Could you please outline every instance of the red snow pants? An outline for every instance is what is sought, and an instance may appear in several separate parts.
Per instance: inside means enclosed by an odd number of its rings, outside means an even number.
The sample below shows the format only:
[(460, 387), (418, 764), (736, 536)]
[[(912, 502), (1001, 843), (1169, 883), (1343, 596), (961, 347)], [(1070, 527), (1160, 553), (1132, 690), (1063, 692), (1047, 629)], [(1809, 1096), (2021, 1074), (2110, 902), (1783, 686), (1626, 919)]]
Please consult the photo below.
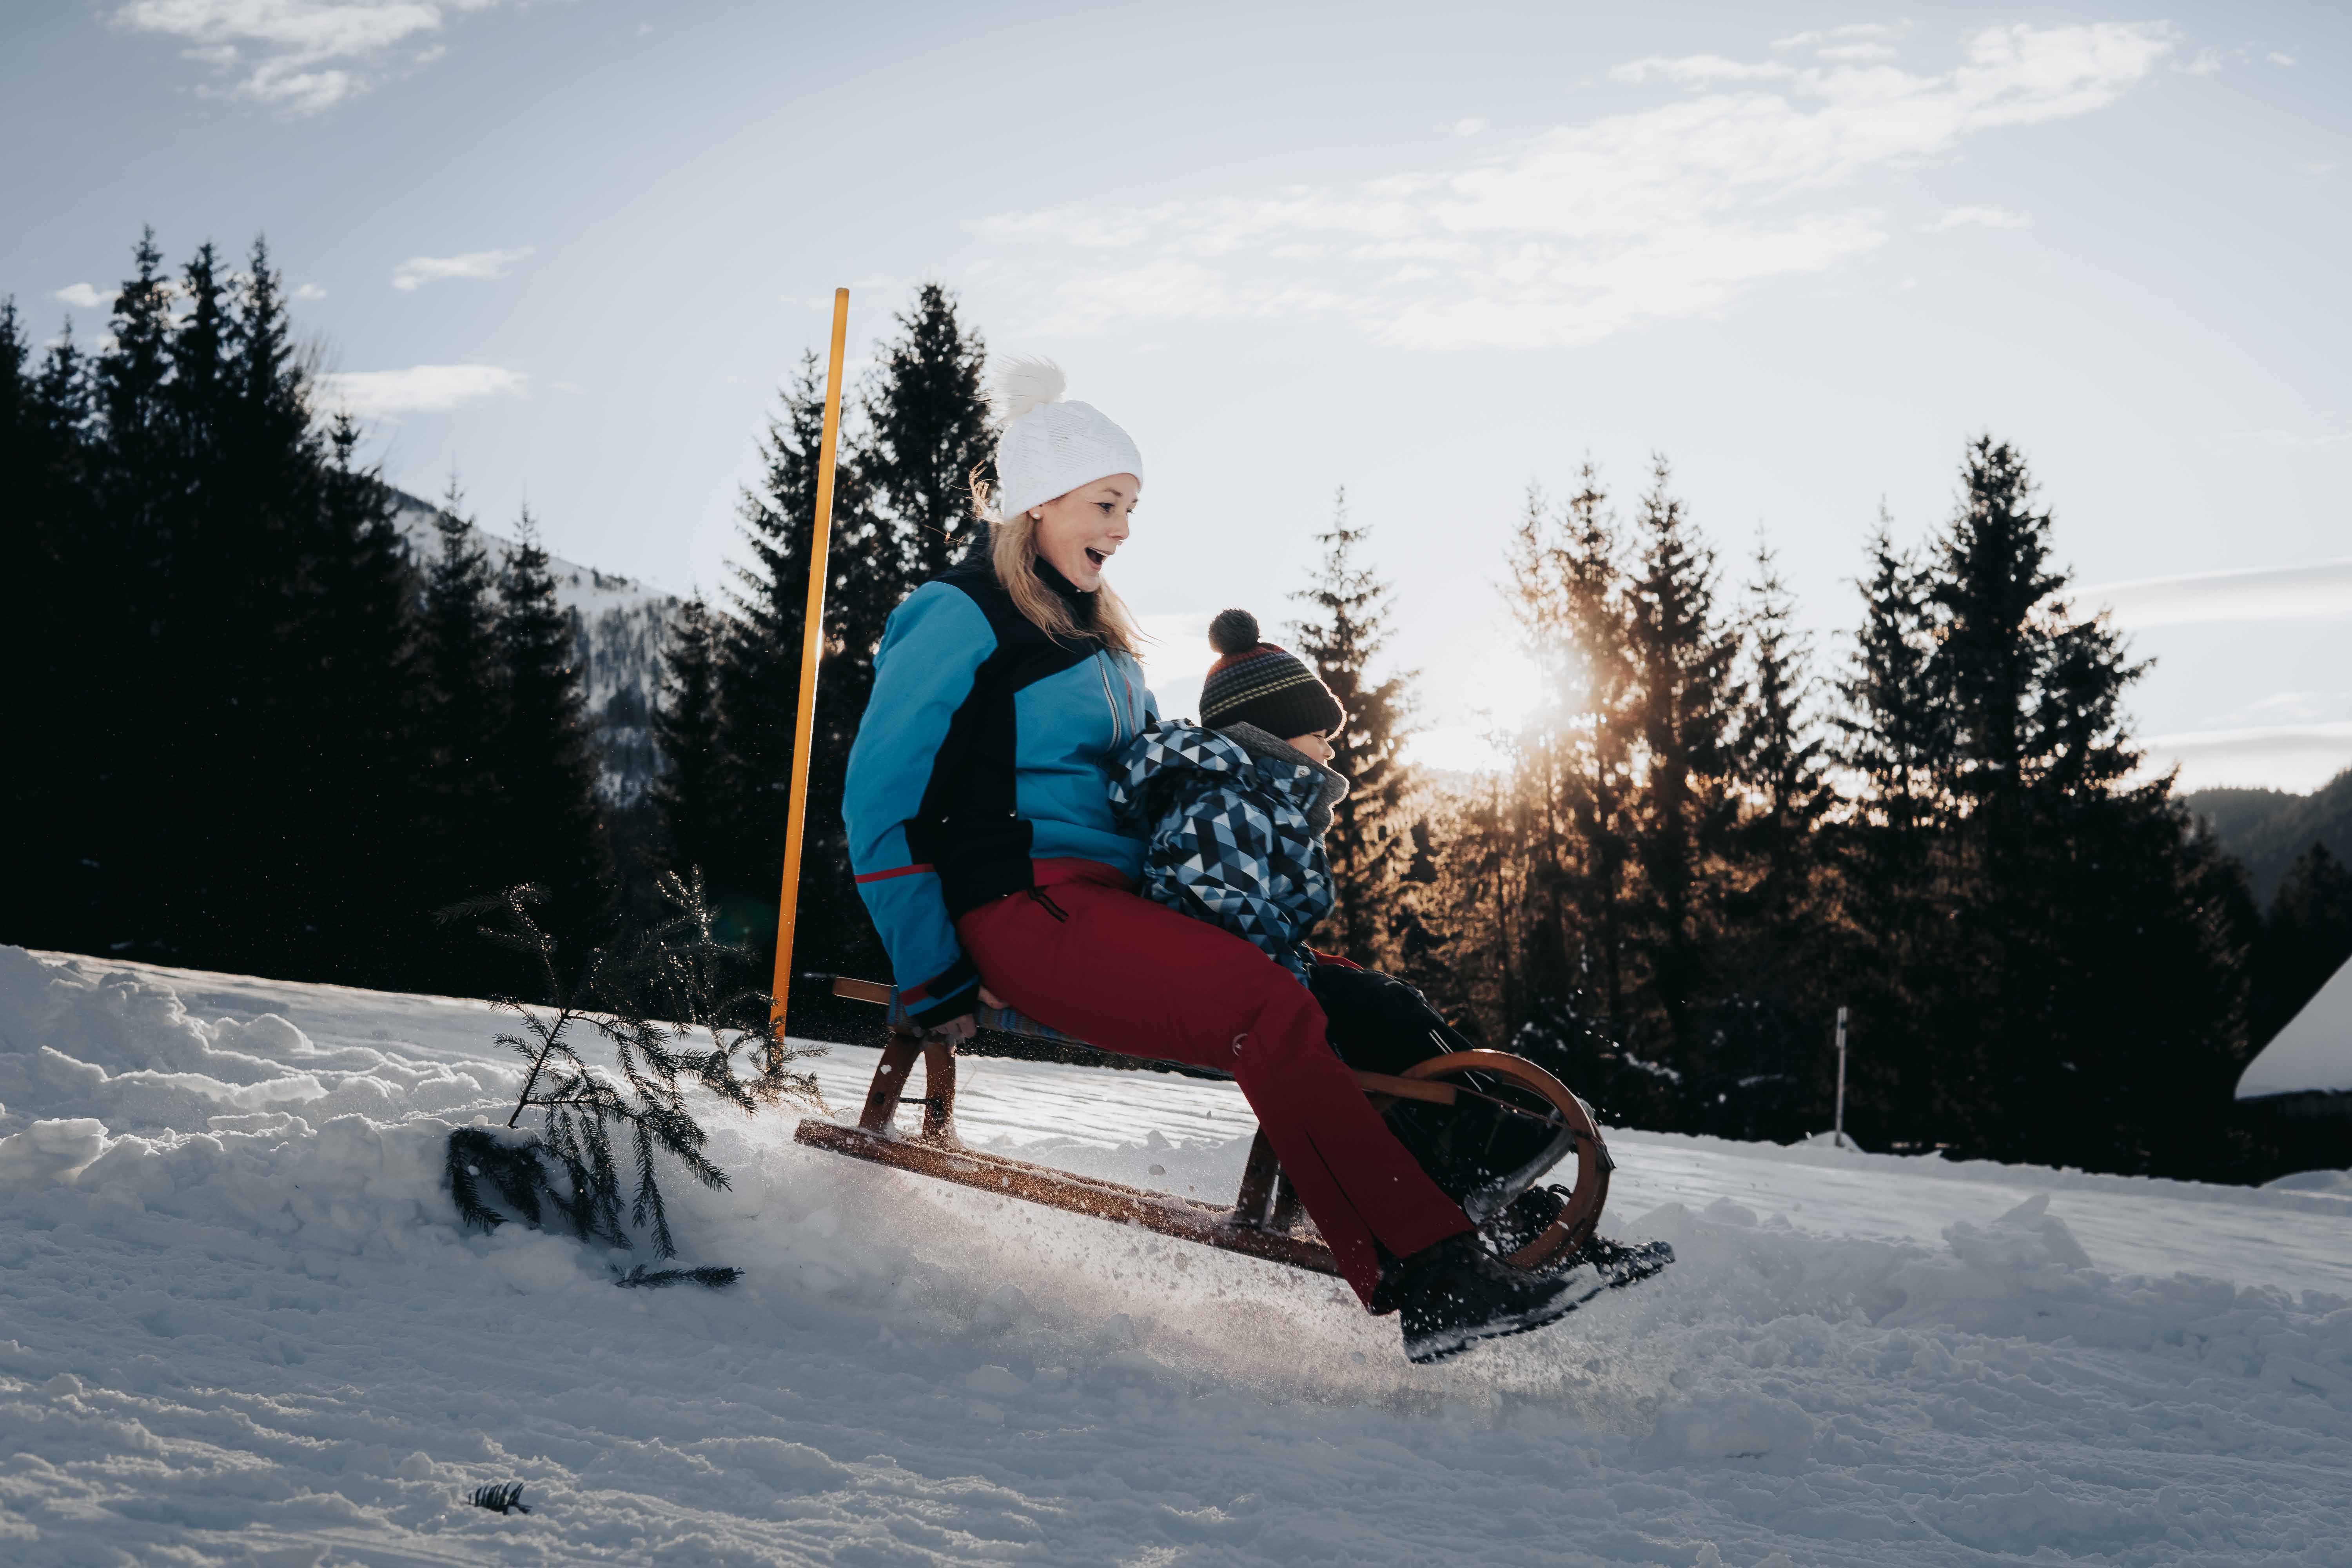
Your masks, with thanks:
[(1368, 1300), (1380, 1271), (1374, 1241), (1400, 1258), (1474, 1227), (1395, 1138), (1327, 1041), (1327, 1018), (1306, 986), (1244, 939), (1139, 896), (1129, 879), (1111, 868), (1077, 858), (1034, 861), (1035, 894), (1011, 894), (961, 916), (958, 934), (988, 987), (1018, 1011), (1103, 1049), (1213, 1068), (1234, 1074), (1297, 1194), (1357, 1293)]

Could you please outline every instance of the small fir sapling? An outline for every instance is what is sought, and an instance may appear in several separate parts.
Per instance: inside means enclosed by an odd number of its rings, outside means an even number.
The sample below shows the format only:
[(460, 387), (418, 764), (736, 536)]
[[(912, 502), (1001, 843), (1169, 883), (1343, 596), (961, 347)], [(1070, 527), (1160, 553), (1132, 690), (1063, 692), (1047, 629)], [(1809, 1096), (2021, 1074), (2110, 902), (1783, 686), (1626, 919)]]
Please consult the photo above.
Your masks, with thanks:
[[(704, 1154), (707, 1135), (688, 1106), (687, 1091), (697, 1085), (747, 1113), (786, 1103), (823, 1109), (814, 1077), (792, 1065), (822, 1050), (789, 1044), (773, 1027), (771, 997), (734, 980), (748, 955), (718, 937), (698, 869), (689, 879), (666, 873), (658, 888), (672, 911), (649, 930), (616, 946), (594, 948), (568, 970), (535, 913), (545, 895), (528, 884), (451, 908), (443, 919), (471, 921), (481, 936), (525, 957), (538, 972), (543, 998), (534, 1006), (515, 996), (495, 997), (494, 1005), (521, 1019), (521, 1028), (496, 1037), (527, 1066), (524, 1082), (505, 1128), (467, 1127), (452, 1131), (447, 1150), (447, 1180), (463, 1223), (489, 1231), (508, 1218), (486, 1200), (484, 1184), (528, 1225), (543, 1225), (550, 1208), (580, 1238), (631, 1247), (640, 1228), (664, 1260), (677, 1255), (656, 1170), (656, 1153), (667, 1154), (708, 1188), (728, 1188), (728, 1175)], [(723, 1268), (646, 1272), (641, 1265), (623, 1284), (729, 1283), (736, 1272)], [(611, 1048), (611, 1067), (593, 1066), (582, 1051), (596, 1041)], [(531, 1110), (542, 1113), (537, 1131), (520, 1131), (521, 1118)]]

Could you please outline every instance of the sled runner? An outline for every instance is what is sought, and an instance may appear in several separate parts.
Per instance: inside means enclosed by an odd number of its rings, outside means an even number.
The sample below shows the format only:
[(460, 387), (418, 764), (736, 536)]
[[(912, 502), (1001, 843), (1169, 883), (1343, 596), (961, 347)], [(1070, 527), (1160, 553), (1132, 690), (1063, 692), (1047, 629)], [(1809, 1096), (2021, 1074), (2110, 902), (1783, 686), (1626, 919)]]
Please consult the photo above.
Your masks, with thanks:
[[(889, 1036), (856, 1126), (804, 1118), (794, 1136), (803, 1144), (1045, 1205), (1140, 1226), (1172, 1237), (1333, 1276), (1339, 1272), (1328, 1246), (1300, 1225), (1301, 1213), (1263, 1131), (1256, 1134), (1234, 1202), (1227, 1206), (1080, 1175), (962, 1146), (955, 1132), (956, 1059), (951, 1043), (928, 1038), (908, 1024), (887, 984), (845, 977), (807, 976), (828, 983), (835, 995), (892, 1008)], [(1572, 1158), (1575, 1174), (1568, 1198), (1549, 1226), (1502, 1253), (1507, 1263), (1535, 1271), (1591, 1262), (1607, 1285), (1629, 1283), (1663, 1267), (1664, 1258), (1595, 1239), (1613, 1164), (1587, 1106), (1549, 1072), (1524, 1058), (1492, 1050), (1469, 1050), (1432, 1058), (1394, 1076), (1357, 1070), (1358, 1084), (1384, 1110), (1402, 1101), (1452, 1108), (1468, 1099), (1549, 1133), (1533, 1160), (1528, 1160), (1473, 1217), (1493, 1235), (1507, 1200)], [(1010, 1010), (982, 1007), (977, 1021), (985, 1028), (1063, 1045), (1082, 1055), (1108, 1055)], [(894, 1122), (919, 1057), (925, 1073), (919, 1128), (903, 1132)], [(1228, 1077), (1189, 1067), (1194, 1075)]]

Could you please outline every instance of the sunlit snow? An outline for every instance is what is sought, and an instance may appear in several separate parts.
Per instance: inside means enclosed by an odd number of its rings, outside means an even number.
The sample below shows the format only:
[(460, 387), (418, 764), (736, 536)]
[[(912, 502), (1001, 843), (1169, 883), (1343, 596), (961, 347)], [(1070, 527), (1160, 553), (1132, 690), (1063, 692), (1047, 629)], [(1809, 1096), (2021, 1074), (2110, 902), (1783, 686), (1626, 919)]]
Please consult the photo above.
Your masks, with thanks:
[[(2352, 1533), (2352, 1200), (2328, 1188), (2239, 1189), (1618, 1131), (1610, 1232), (1673, 1239), (1675, 1267), (1554, 1327), (1430, 1369), (1402, 1362), (1393, 1321), (1366, 1319), (1334, 1282), (803, 1150), (786, 1119), (713, 1119), (731, 1193), (677, 1192), (684, 1260), (744, 1267), (729, 1289), (614, 1290), (616, 1256), (512, 1226), (489, 1237), (462, 1233), (436, 1176), (443, 1134), (511, 1100), (481, 1004), (0, 952), (0, 1559), (14, 1563), (2336, 1563)], [(966, 1064), (962, 1135), (1132, 1181), (1223, 1195), (1252, 1124), (1228, 1085), (981, 1058)], [(835, 1108), (857, 1102), (873, 1053), (843, 1048), (822, 1067)], [(486, 1513), (466, 1493), (518, 1480), (530, 1515)]]

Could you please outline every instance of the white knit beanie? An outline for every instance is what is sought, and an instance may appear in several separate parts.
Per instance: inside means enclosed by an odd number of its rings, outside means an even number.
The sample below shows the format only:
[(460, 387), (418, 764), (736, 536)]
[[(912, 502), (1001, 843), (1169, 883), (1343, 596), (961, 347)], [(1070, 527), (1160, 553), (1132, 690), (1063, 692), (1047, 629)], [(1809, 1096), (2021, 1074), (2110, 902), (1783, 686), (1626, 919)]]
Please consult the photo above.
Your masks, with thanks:
[(1097, 479), (1126, 472), (1142, 479), (1139, 450), (1126, 432), (1088, 404), (1061, 401), (1066, 380), (1059, 366), (1043, 360), (1012, 360), (1003, 365), (997, 377), (997, 400), (1006, 420), (997, 450), (998, 516), (1008, 519)]

